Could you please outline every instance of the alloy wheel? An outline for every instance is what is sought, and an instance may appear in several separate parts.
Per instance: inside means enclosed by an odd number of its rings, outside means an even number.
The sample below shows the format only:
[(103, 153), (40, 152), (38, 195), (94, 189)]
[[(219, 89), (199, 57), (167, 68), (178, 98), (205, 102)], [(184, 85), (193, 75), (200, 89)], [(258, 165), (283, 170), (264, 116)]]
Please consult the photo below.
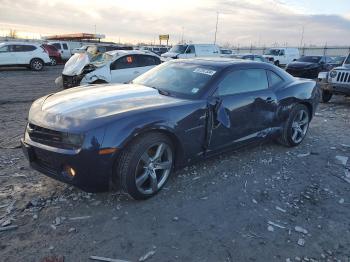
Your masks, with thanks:
[(33, 63), (33, 68), (36, 70), (41, 70), (43, 65), (42, 64), (39, 60), (35, 60)]
[(167, 179), (171, 171), (173, 163), (173, 154), (170, 146), (163, 142), (161, 142), (153, 145), (148, 148), (141, 156), (138, 162), (135, 173), (135, 180), (136, 186), (140, 193), (145, 194), (152, 194), (159, 190), (163, 186)]
[(304, 110), (300, 110), (296, 115), (292, 123), (292, 134), (291, 138), (295, 144), (300, 143), (304, 138), (307, 132), (309, 124), (309, 113)]

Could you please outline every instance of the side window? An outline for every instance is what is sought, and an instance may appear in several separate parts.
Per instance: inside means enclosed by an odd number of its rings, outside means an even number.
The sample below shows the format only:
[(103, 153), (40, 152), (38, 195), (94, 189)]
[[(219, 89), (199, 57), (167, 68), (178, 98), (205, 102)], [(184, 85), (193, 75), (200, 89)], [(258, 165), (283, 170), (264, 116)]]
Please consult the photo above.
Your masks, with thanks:
[(285, 54), (285, 50), (280, 50), (280, 56), (284, 56)]
[(186, 51), (187, 54), (191, 53), (189, 54), (194, 54), (195, 52), (195, 47), (193, 45), (189, 45)]
[(4, 46), (0, 48), (0, 53), (10, 52), (9, 51), (9, 46)]
[(146, 55), (138, 55), (137, 58), (138, 66), (141, 67), (156, 65), (160, 64), (160, 59), (154, 56)]
[(238, 70), (231, 72), (219, 83), (217, 91), (217, 95), (221, 96), (230, 95), (249, 92), (261, 90), (268, 89), (268, 82), (266, 72), (264, 69), (248, 69), (244, 70)]
[(282, 78), (275, 73), (271, 71), (268, 71), (269, 79), (269, 86), (272, 88), (280, 85), (285, 81)]
[(68, 47), (66, 43), (63, 43), (62, 45), (64, 50), (68, 50)]
[(12, 48), (12, 52), (24, 52), (25, 50), (25, 46), (21, 45), (13, 45)]
[(37, 49), (36, 48), (35, 46), (27, 45), (23, 45), (22, 47), (22, 51), (27, 52), (33, 51)]
[(59, 43), (54, 43), (51, 45), (55, 46), (58, 50), (61, 50), (61, 44)]
[(113, 70), (124, 69), (137, 67), (136, 61), (135, 60), (135, 56), (133, 55), (129, 55), (120, 58), (113, 62), (110, 67), (112, 71)]

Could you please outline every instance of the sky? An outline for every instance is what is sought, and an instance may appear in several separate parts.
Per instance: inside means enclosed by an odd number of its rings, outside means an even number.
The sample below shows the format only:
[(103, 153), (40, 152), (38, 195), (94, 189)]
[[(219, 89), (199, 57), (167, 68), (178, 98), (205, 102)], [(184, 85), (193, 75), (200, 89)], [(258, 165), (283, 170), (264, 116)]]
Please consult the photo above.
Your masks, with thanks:
[(150, 43), (158, 43), (158, 34), (170, 34), (170, 43), (174, 44), (183, 39), (188, 42), (199, 43), (214, 43), (216, 21), (218, 12), (217, 44), (223, 45), (246, 46), (250, 45), (269, 46), (273, 44), (293, 46), (306, 45), (350, 45), (350, 0), (215, 0), (112, 0), (0, 0), (0, 36), (4, 36), (11, 29), (16, 30), (21, 37), (36, 38), (41, 36), (64, 33), (74, 33), (79, 32), (94, 33), (96, 28), (97, 33), (106, 34), (107, 40), (135, 43), (141, 42)]

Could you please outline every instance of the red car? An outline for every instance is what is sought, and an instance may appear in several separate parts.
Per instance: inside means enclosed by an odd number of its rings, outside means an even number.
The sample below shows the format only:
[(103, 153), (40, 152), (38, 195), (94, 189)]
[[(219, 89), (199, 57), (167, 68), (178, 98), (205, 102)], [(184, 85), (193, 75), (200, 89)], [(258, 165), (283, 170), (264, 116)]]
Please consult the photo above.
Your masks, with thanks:
[(46, 50), (49, 55), (51, 61), (51, 65), (55, 65), (62, 62), (62, 60), (61, 55), (59, 51), (55, 46), (48, 44), (42, 44), (43, 48)]

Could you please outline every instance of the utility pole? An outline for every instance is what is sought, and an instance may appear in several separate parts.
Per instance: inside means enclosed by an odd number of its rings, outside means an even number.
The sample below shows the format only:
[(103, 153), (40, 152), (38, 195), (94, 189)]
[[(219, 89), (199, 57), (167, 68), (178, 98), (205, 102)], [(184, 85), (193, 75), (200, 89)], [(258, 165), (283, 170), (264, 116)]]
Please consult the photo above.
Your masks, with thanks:
[(304, 37), (304, 24), (302, 27), (301, 38), (300, 42), (300, 46), (301, 48), (303, 43)]
[(214, 43), (215, 44), (216, 44), (217, 36), (218, 22), (219, 16), (219, 12), (217, 12), (216, 26), (215, 30)]
[(181, 40), (181, 44), (185, 43), (184, 42), (184, 27), (182, 27), (182, 31)]

